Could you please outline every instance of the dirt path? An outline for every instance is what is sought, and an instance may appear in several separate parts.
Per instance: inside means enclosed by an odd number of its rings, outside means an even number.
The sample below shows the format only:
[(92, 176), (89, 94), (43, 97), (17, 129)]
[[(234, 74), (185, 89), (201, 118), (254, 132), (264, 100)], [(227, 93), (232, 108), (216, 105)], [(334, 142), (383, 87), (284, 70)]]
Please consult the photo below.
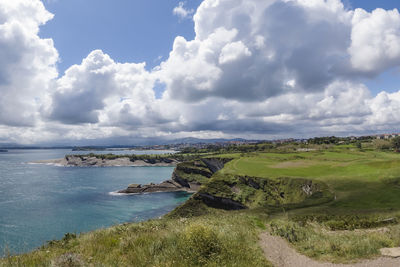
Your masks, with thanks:
[(274, 266), (279, 267), (293, 267), (291, 266), (300, 267), (348, 267), (352, 266), (357, 267), (400, 267), (400, 258), (396, 258), (382, 257), (375, 259), (371, 260), (367, 260), (354, 264), (338, 264), (318, 262), (299, 253), (289, 245), (287, 241), (280, 237), (271, 235), (267, 232), (265, 232), (260, 235), (260, 244), (267, 258)]

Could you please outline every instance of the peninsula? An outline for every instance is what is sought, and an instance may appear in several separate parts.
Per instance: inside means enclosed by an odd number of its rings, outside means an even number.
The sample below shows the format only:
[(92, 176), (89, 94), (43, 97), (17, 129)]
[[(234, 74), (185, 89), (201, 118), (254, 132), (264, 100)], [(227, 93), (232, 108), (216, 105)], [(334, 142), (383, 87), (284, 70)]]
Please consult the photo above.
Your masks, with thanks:
[(173, 158), (163, 157), (142, 157), (138, 156), (126, 155), (115, 155), (111, 154), (103, 155), (90, 154), (86, 155), (67, 155), (63, 158), (59, 159), (41, 160), (29, 162), (35, 164), (44, 164), (67, 167), (111, 167), (120, 166), (124, 167), (155, 166), (175, 166), (179, 161)]
[(178, 163), (172, 175), (171, 179), (158, 184), (151, 183), (146, 185), (136, 184), (131, 184), (125, 189), (119, 191), (116, 193), (131, 194), (160, 192), (173, 192), (177, 191), (196, 192), (199, 190), (201, 185), (210, 179), (212, 175), (223, 168), (225, 164), (232, 159), (206, 158), (201, 158), (197, 160)]

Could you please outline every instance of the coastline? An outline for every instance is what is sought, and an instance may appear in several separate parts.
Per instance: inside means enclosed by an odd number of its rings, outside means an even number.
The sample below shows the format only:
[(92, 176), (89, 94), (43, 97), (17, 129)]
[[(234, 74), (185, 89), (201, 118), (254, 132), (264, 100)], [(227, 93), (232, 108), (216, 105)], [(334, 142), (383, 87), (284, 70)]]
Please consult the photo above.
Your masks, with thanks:
[(147, 162), (143, 160), (139, 160), (131, 161), (128, 157), (124, 157), (113, 159), (103, 159), (95, 157), (80, 157), (70, 156), (67, 158), (45, 160), (41, 160), (28, 162), (28, 164), (39, 164), (56, 166), (63, 167), (175, 167), (179, 161), (173, 160), (154, 162)]
[(146, 195), (150, 194), (165, 193), (180, 192), (184, 192), (190, 194), (194, 194), (198, 191), (183, 189), (180, 190), (170, 191), (155, 191), (151, 192), (135, 193), (122, 193), (120, 192), (124, 190), (120, 190), (116, 191), (108, 192), (109, 195), (114, 196), (122, 196), (139, 195)]

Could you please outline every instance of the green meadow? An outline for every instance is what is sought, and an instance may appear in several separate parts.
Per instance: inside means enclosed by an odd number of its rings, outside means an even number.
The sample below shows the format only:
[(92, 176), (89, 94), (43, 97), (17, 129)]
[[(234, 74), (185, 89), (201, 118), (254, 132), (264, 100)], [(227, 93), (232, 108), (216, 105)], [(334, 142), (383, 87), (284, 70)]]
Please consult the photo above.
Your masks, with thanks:
[(319, 208), (333, 213), (340, 212), (359, 213), (380, 211), (378, 212), (400, 211), (400, 153), (373, 151), (362, 151), (340, 147), (327, 151), (316, 151), (293, 153), (251, 153), (235, 159), (228, 163), (221, 172), (222, 174), (245, 175), (258, 177), (275, 178), (281, 177), (308, 178), (326, 183), (335, 195), (336, 200)]
[[(366, 149), (361, 149), (354, 144), (349, 145), (315, 146), (310, 149), (290, 146), (263, 150), (212, 153), (212, 157), (231, 159), (222, 169), (211, 176), (200, 163), (186, 162), (178, 169), (188, 180), (202, 182), (201, 190), (184, 204), (162, 218), (140, 223), (129, 223), (78, 235), (66, 235), (63, 240), (53, 241), (30, 253), (16, 256), (10, 255), (0, 261), (0, 266), (229, 266), (270, 266), (258, 244), (258, 235), (264, 231), (269, 231), (286, 239), (300, 252), (310, 257), (323, 261), (352, 263), (359, 260), (379, 256), (379, 248), (400, 246), (400, 153), (374, 149), (365, 144)], [(239, 210), (225, 210), (208, 204), (204, 199), (204, 195), (231, 200), (247, 208)], [(305, 192), (305, 184), (311, 192)], [(197, 170), (191, 176), (190, 170)]]

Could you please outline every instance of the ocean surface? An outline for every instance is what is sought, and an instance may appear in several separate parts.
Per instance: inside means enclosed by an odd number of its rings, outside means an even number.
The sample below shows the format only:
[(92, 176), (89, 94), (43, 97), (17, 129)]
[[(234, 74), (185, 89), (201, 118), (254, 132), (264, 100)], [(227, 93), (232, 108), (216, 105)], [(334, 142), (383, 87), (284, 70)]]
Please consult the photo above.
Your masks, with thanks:
[[(42, 245), (50, 240), (62, 238), (66, 232), (80, 233), (125, 222), (141, 221), (162, 216), (186, 200), (190, 195), (184, 192), (160, 193), (137, 195), (118, 195), (110, 193), (125, 188), (132, 183), (156, 183), (170, 179), (174, 167), (61, 167), (38, 164), (28, 164), (29, 161), (62, 158), (66, 154), (108, 153), (129, 154), (143, 154), (149, 151), (80, 151), (61, 150), (10, 150), (4, 153), (0, 152), (0, 256), (10, 253), (15, 254), (29, 251)], [(153, 153), (165, 153), (165, 151), (150, 151)]]

